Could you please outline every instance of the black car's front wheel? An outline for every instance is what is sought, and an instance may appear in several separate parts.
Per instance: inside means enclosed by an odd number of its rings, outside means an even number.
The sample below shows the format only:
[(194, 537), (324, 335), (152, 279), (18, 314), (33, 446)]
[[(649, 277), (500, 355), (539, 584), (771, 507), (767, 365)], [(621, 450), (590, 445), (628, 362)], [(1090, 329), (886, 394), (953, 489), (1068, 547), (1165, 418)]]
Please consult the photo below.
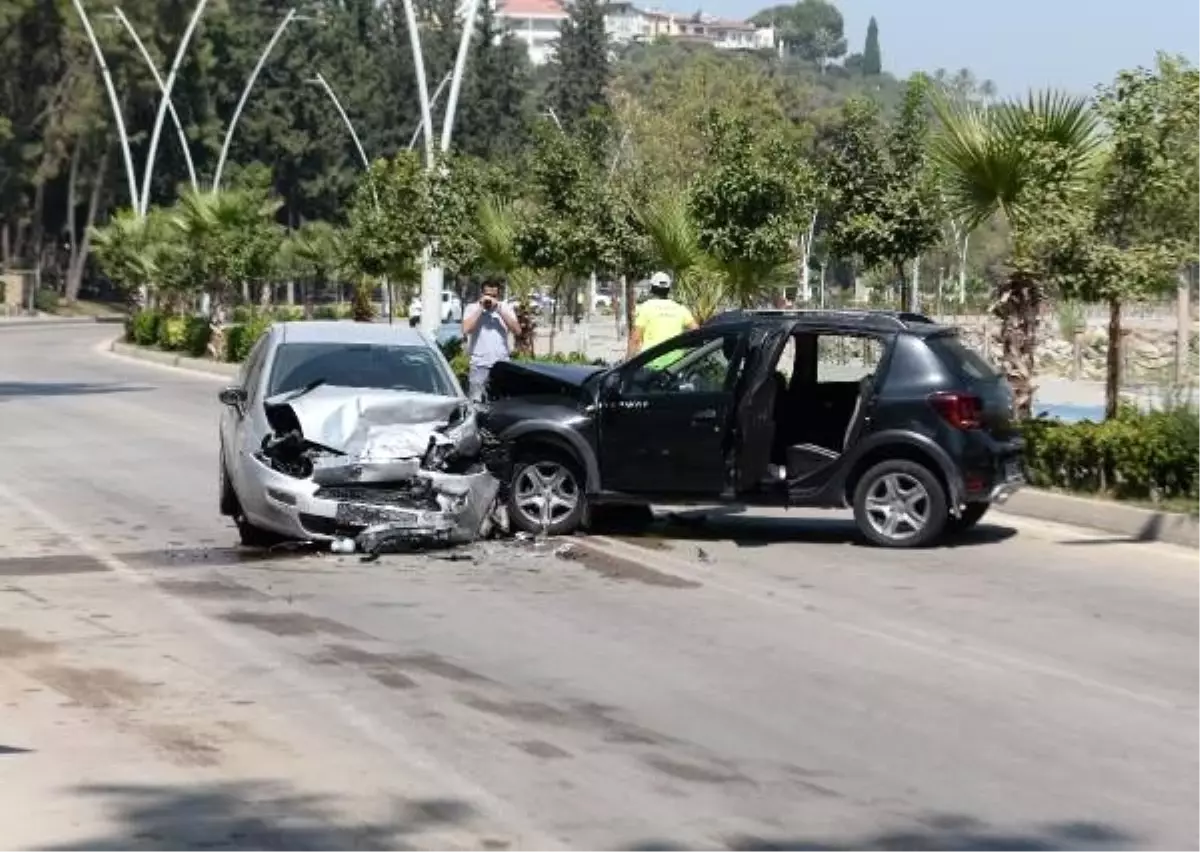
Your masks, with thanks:
[(913, 548), (928, 545), (942, 534), (950, 517), (945, 490), (938, 478), (931, 470), (918, 462), (897, 459), (882, 462), (869, 469), (859, 480), (854, 493), (854, 507), (855, 519), (861, 533), (873, 544), (893, 548)]
[(547, 450), (523, 455), (514, 464), (508, 499), (509, 519), (518, 530), (534, 534), (555, 535), (571, 534), (580, 527), (587, 508), (582, 476), (577, 465), (560, 453)]

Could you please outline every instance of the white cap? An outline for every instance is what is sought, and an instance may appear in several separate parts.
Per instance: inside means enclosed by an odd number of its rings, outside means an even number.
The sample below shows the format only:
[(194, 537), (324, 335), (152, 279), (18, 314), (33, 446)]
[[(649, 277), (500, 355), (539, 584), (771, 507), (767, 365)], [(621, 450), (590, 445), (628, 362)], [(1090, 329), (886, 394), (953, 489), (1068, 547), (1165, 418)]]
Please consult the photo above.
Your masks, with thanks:
[(654, 273), (650, 279), (650, 286), (654, 288), (671, 288), (671, 278), (667, 273), (660, 271)]

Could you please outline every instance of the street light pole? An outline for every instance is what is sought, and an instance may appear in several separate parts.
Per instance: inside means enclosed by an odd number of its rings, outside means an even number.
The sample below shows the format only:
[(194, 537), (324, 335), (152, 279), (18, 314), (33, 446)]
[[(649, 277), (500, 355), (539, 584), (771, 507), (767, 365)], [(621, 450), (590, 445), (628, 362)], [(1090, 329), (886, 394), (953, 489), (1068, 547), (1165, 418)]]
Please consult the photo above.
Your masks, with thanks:
[(112, 79), (110, 71), (89, 19), (83, 6), (81, 0), (73, 0), (74, 8), (79, 16), (100, 68), (103, 80), (113, 113), (122, 150), (130, 194), (131, 204), (136, 212), (138, 205), (138, 197), (135, 172), (131, 150), (119, 100)]
[[(113, 15), (125, 28), (132, 39), (159, 87), (177, 133), (193, 190), (198, 190), (198, 181), (186, 134), (162, 77), (153, 59), (136, 30), (120, 8), (115, 6)], [(146, 214), (148, 206), (143, 202), (142, 216)], [(151, 166), (148, 160), (147, 175)]]
[(332, 87), (321, 73), (317, 73), (309, 82), (315, 83), (321, 86), (333, 103), (340, 117), (348, 130), (355, 145), (364, 169), (370, 171), (370, 162), (358, 135), (344, 108)]
[[(451, 71), (442, 79), (431, 98), (431, 110), (436, 104), (444, 88), (450, 81), (454, 71)], [(424, 128), (423, 118), (419, 123), (412, 136), (408, 145), (408, 151), (414, 148), (418, 138)]]
[[(366, 174), (367, 181), (371, 182), (370, 167), (370, 162), (358, 135), (349, 117), (334, 90), (322, 74), (318, 73), (308, 82), (320, 85), (331, 100), (348, 131), (355, 145)], [(392, 288), (390, 281), (385, 278), (384, 289), (384, 304), (389, 324), (393, 323), (394, 310)], [(377, 193), (373, 182), (369, 183), (375, 207), (379, 206)]]
[(467, 0), (468, 3), (449, 92), (447, 106), (444, 117), (441, 139), (441, 151), (444, 155), (449, 148), (459, 96), (470, 46), (474, 31), (479, 0)]
[(212, 192), (216, 192), (220, 186), (220, 180), (229, 151), (236, 126), (253, 86), (267, 59), (290, 23), (298, 17), (297, 10), (292, 7), (278, 26), (260, 56), (242, 92), (227, 130), (212, 182)]
[[(194, 188), (196, 184), (196, 177), (183, 131), (171, 101), (171, 93), (186, 51), (208, 0), (199, 0), (175, 53), (165, 84), (163, 84), (156, 69), (154, 69), (154, 76), (162, 91), (162, 99), (157, 112), (150, 139), (145, 167), (141, 200), (141, 212), (144, 216), (148, 210), (151, 182), (157, 149), (166, 112), (170, 108), (179, 132), (191, 179)], [(149, 58), (132, 28), (126, 20), (127, 27), (134, 35), (149, 63)], [(124, 15), (117, 8), (116, 13), (124, 20)]]

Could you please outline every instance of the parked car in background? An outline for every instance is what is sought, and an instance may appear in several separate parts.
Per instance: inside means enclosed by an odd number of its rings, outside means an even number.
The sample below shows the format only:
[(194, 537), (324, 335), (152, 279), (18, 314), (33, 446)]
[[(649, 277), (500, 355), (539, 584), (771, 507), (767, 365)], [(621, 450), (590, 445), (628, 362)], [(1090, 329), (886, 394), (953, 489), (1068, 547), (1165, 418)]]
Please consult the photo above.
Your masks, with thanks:
[[(442, 289), (442, 323), (461, 322), (463, 318), (463, 306), (459, 297), (448, 290)], [(409, 317), (420, 317), (424, 309), (419, 296), (410, 302), (408, 309)]]
[(993, 502), (1001, 501), (1023, 484), (1023, 443), (1013, 423), (1013, 400), (1006, 381), (958, 339), (956, 331), (916, 314), (859, 311), (741, 311), (728, 313), (613, 368), (501, 362), (492, 369), (481, 425), (510, 446), (513, 462), (508, 478), (508, 512), (513, 524), (526, 531), (565, 535), (586, 524), (590, 507), (608, 502), (679, 503), (733, 502), (753, 506), (851, 507), (861, 535), (878, 546), (917, 547), (977, 524)]

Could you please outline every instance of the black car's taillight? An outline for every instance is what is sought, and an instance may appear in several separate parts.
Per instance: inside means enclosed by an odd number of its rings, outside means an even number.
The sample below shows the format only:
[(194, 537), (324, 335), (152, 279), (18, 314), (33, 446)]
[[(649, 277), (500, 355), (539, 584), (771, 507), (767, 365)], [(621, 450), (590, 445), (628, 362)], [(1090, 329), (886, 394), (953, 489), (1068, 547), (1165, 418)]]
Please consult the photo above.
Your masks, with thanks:
[(974, 394), (951, 392), (940, 392), (933, 394), (929, 397), (929, 402), (944, 420), (957, 429), (966, 430), (980, 428), (982, 424), (982, 415), (983, 407), (982, 400)]

